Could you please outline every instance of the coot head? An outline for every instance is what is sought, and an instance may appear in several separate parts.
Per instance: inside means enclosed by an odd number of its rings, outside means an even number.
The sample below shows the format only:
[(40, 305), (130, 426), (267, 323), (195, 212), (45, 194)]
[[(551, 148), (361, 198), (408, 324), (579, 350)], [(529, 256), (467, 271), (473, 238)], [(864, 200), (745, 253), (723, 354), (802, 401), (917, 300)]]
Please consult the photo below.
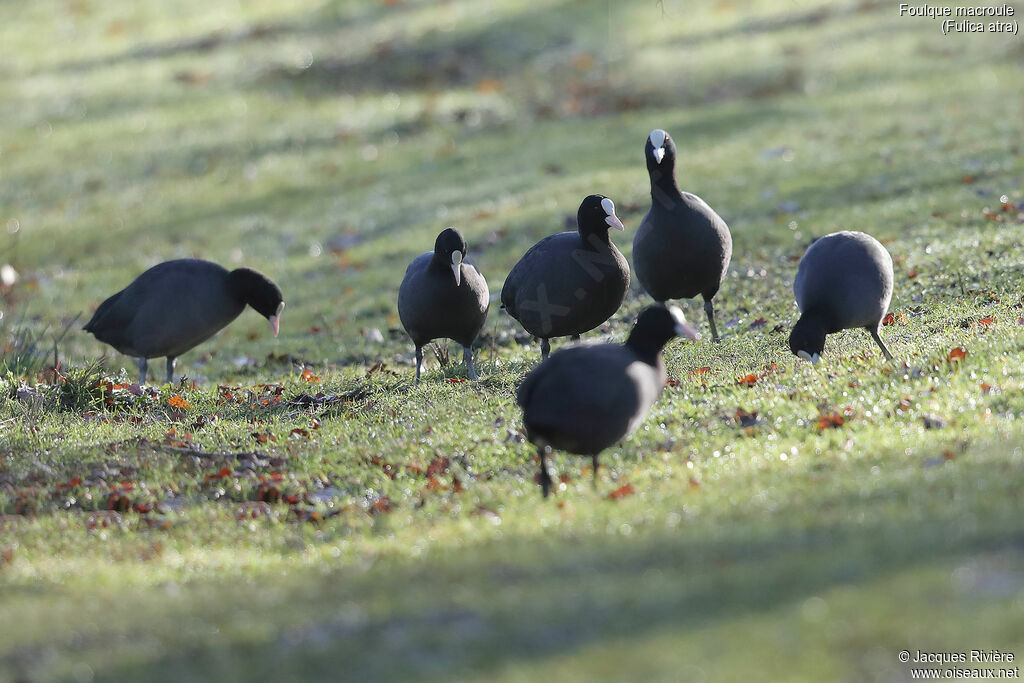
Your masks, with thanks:
[(457, 285), (461, 285), (461, 265), (466, 255), (468, 247), (463, 235), (452, 226), (442, 231), (435, 240), (434, 260), (451, 268)]
[(826, 334), (825, 325), (811, 316), (804, 316), (794, 325), (789, 338), (789, 345), (792, 353), (805, 360), (817, 363), (824, 349)]
[(229, 272), (229, 279), (232, 289), (238, 297), (263, 316), (268, 319), (274, 336), (278, 336), (280, 321), (280, 317), (284, 307), (283, 295), (281, 289), (269, 278), (258, 271), (248, 268), (240, 268)]
[(676, 159), (676, 150), (674, 142), (667, 132), (661, 129), (655, 129), (650, 133), (645, 146), (645, 154), (649, 171), (660, 170), (664, 173), (669, 173), (674, 168)]
[(686, 321), (684, 314), (678, 307), (655, 304), (643, 310), (638, 317), (626, 343), (630, 347), (642, 357), (657, 354), (670, 341), (678, 335), (692, 340), (698, 340), (700, 336), (696, 329)]
[(611, 199), (602, 195), (590, 195), (584, 199), (579, 208), (577, 216), (578, 229), (581, 235), (593, 234), (606, 236), (610, 228), (624, 230), (624, 226), (615, 213), (615, 205)]

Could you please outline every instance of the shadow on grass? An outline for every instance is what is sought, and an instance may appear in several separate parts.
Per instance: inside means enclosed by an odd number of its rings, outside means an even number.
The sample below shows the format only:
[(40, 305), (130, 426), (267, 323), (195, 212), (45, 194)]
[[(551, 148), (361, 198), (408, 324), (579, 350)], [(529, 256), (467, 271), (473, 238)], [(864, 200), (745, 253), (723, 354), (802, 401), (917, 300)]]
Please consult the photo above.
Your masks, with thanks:
[(690, 46), (729, 40), (743, 36), (755, 36), (801, 28), (815, 27), (831, 21), (842, 22), (850, 16), (860, 13), (871, 13), (889, 5), (879, 0), (860, 0), (842, 5), (837, 4), (809, 9), (781, 13), (771, 16), (740, 21), (726, 29), (691, 34), (679, 39), (678, 43)]
[[(193, 676), (239, 680), (255, 674), (285, 677), (341, 677), (358, 680), (437, 679), (457, 676), (494, 674), (519, 662), (534, 663), (625, 639), (639, 641), (669, 632), (697, 631), (736, 619), (769, 612), (841, 586), (862, 585), (930, 565), (942, 567), (975, 554), (1003, 549), (1019, 552), (1024, 544), (1024, 524), (1010, 511), (987, 507), (981, 498), (946, 514), (910, 514), (891, 521), (879, 509), (888, 503), (905, 504), (922, 496), (909, 481), (865, 494), (811, 494), (809, 498), (769, 516), (736, 509), (737, 519), (722, 518), (712, 528), (698, 519), (683, 524), (678, 530), (640, 531), (633, 538), (599, 532), (510, 536), (465, 548), (442, 557), (436, 552), (424, 560), (380, 561), (368, 571), (321, 567), (283, 577), (257, 579), (255, 585), (273, 582), (273, 591), (240, 591), (230, 586), (216, 589), (224, 596), (214, 619), (228, 626), (250, 612), (264, 620), (288, 612), (272, 635), (252, 641), (221, 634), (186, 651), (127, 667), (112, 661), (99, 676), (172, 680)], [(803, 527), (778, 522), (794, 513), (806, 516), (821, 508), (821, 520)], [(973, 470), (961, 467), (956, 474), (965, 482), (973, 481)], [(191, 607), (169, 604), (168, 620)], [(949, 496), (969, 490), (950, 481)]]
[(219, 30), (189, 37), (137, 45), (117, 54), (64, 62), (54, 65), (53, 70), (59, 72), (80, 72), (118, 66), (126, 63), (165, 59), (213, 52), (220, 49), (298, 36), (314, 36), (330, 33), (342, 27), (353, 29), (371, 26), (386, 15), (409, 14), (430, 3), (413, 0), (399, 3), (353, 3), (360, 11), (346, 13), (337, 7), (338, 3), (329, 3), (303, 18), (272, 22), (260, 22), (230, 30)]
[(297, 87), (307, 96), (331, 96), (339, 93), (425, 91), (464, 86), (487, 80), (500, 81), (532, 68), (534, 60), (553, 51), (572, 46), (576, 40), (573, 32), (581, 27), (574, 19), (586, 18), (586, 12), (563, 2), (535, 8), (524, 5), (524, 9), (514, 15), (472, 30), (457, 30), (451, 33), (435, 32), (418, 38), (415, 42), (393, 41), (379, 44), (374, 52), (349, 58), (329, 57), (318, 60), (305, 69), (272, 68), (261, 81), (268, 87)]

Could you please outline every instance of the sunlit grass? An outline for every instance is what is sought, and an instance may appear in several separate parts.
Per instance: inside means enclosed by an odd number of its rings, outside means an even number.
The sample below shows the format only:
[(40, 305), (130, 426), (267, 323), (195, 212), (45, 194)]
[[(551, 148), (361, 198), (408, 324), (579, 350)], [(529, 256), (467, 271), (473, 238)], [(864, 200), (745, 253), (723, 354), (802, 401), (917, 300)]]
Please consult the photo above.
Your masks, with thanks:
[[(1023, 650), (1020, 491), (1024, 490), (1021, 355), (1024, 350), (1020, 43), (983, 36), (944, 37), (931, 21), (902, 19), (885, 3), (470, 2), (112, 3), (73, 2), (0, 3), (0, 262), (13, 264), (21, 279), (0, 291), (0, 342), (36, 337), (47, 365), (53, 336), (154, 262), (189, 255), (260, 268), (282, 285), (288, 305), (276, 341), (251, 311), (178, 363), (189, 382), (108, 405), (99, 375), (127, 385), (134, 364), (75, 328), (57, 345), (65, 382), (15, 372), (0, 385), (0, 678), (240, 679), (245, 678), (529, 680), (891, 680), (903, 677), (900, 648)], [(424, 383), (412, 385), (412, 348), (396, 320), (395, 297), (406, 264), (447, 225), (459, 226), (494, 293), (522, 252), (543, 235), (563, 229), (586, 193), (612, 195), (628, 231), (613, 238), (625, 254), (649, 201), (642, 142), (654, 126), (669, 129), (680, 148), (679, 182), (706, 198), (732, 226), (736, 253), (717, 303), (723, 343), (674, 343), (666, 353), (671, 383), (638, 433), (605, 453), (596, 490), (584, 459), (555, 455), (562, 485), (552, 501), (539, 498), (532, 447), (523, 443), (513, 389), (539, 353), (495, 305), (478, 352), (479, 383), (457, 383), (462, 368), (429, 362)], [(882, 331), (898, 362), (886, 366), (861, 330), (829, 337), (825, 364), (797, 364), (784, 345), (796, 312), (790, 289), (796, 261), (811, 238), (838, 229), (862, 229), (882, 239), (896, 260), (895, 323)], [(646, 300), (637, 290), (598, 336), (621, 340)], [(704, 328), (700, 306), (689, 302), (686, 315)]]

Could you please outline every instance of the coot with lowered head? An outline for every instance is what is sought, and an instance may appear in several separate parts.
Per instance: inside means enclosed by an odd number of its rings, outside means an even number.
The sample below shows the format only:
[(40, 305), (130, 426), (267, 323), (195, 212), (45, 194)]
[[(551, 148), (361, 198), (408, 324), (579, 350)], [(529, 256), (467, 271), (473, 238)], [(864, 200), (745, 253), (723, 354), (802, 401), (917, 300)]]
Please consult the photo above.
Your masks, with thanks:
[(148, 358), (166, 357), (167, 383), (172, 382), (176, 358), (211, 337), (232, 322), (248, 305), (269, 320), (273, 335), (277, 336), (284, 303), (281, 289), (265, 275), (248, 267), (230, 271), (215, 263), (198, 259), (180, 259), (161, 263), (144, 272), (125, 288), (102, 302), (83, 329), (122, 353), (139, 359), (140, 384), (145, 384)]
[(789, 340), (792, 353), (816, 363), (824, 349), (826, 335), (845, 329), (866, 328), (888, 360), (893, 357), (879, 336), (880, 326), (889, 306), (893, 289), (893, 265), (891, 257), (881, 243), (863, 232), (841, 231), (824, 236), (814, 241), (801, 259), (794, 282), (794, 292), (801, 316), (793, 328)]

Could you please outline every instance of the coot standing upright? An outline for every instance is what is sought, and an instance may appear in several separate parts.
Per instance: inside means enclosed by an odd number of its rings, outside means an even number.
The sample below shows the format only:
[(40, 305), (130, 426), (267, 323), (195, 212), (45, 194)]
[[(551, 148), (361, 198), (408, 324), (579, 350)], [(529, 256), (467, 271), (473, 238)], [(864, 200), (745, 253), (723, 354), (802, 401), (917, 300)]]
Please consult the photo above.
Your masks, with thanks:
[(574, 232), (561, 232), (545, 238), (531, 247), (513, 268), (506, 279), (501, 294), (502, 307), (531, 334), (541, 339), (542, 360), (549, 355), (551, 337), (571, 336), (575, 339), (605, 322), (619, 309), (629, 285), (629, 269), (627, 261), (609, 238), (609, 228), (625, 229), (616, 214), (613, 201), (602, 195), (590, 195), (583, 200), (577, 212), (578, 231)]
[(214, 335), (239, 316), (247, 304), (269, 320), (273, 335), (277, 336), (284, 303), (281, 289), (265, 275), (248, 267), (230, 271), (217, 264), (198, 259), (180, 259), (161, 263), (144, 272), (125, 288), (102, 302), (83, 329), (122, 353), (139, 359), (140, 385), (146, 382), (147, 358), (166, 357), (167, 383), (172, 382), (176, 358)]
[(674, 336), (681, 335), (694, 340), (700, 337), (678, 308), (655, 304), (642, 311), (625, 344), (585, 344), (559, 350), (528, 374), (517, 390), (517, 401), (523, 410), (523, 420), (528, 439), (537, 446), (540, 459), (540, 483), (545, 497), (552, 486), (547, 461), (553, 448), (579, 455), (591, 456), (594, 476), (596, 482), (599, 452), (621, 441), (640, 424), (660, 394), (667, 380), (661, 350)]
[(651, 185), (652, 204), (634, 236), (633, 255), (635, 273), (641, 285), (655, 301), (664, 302), (669, 300), (702, 296), (713, 339), (719, 341), (712, 300), (725, 278), (732, 252), (732, 238), (727, 224), (704, 200), (692, 193), (681, 191), (676, 180), (676, 149), (673, 139), (664, 130), (656, 129), (649, 136), (644, 148)]
[(423, 360), (422, 347), (432, 340), (440, 338), (450, 338), (463, 346), (463, 355), (469, 379), (477, 379), (472, 356), (472, 345), (484, 325), (489, 305), (489, 291), (486, 281), (475, 265), (465, 260), (468, 248), (463, 236), (456, 228), (448, 227), (436, 237), (434, 250), (417, 256), (409, 265), (399, 289), (398, 304), (399, 315), (403, 325), (415, 344), (416, 366), (416, 382), (420, 378)]
[(881, 243), (863, 232), (841, 231), (824, 236), (814, 241), (802, 257), (794, 281), (794, 292), (801, 316), (793, 328), (789, 340), (791, 351), (802, 358), (817, 363), (824, 348), (826, 335), (845, 329), (865, 328), (878, 345), (886, 358), (891, 360), (892, 356), (879, 335), (881, 323), (888, 309), (893, 289), (893, 263), (890, 255)]

